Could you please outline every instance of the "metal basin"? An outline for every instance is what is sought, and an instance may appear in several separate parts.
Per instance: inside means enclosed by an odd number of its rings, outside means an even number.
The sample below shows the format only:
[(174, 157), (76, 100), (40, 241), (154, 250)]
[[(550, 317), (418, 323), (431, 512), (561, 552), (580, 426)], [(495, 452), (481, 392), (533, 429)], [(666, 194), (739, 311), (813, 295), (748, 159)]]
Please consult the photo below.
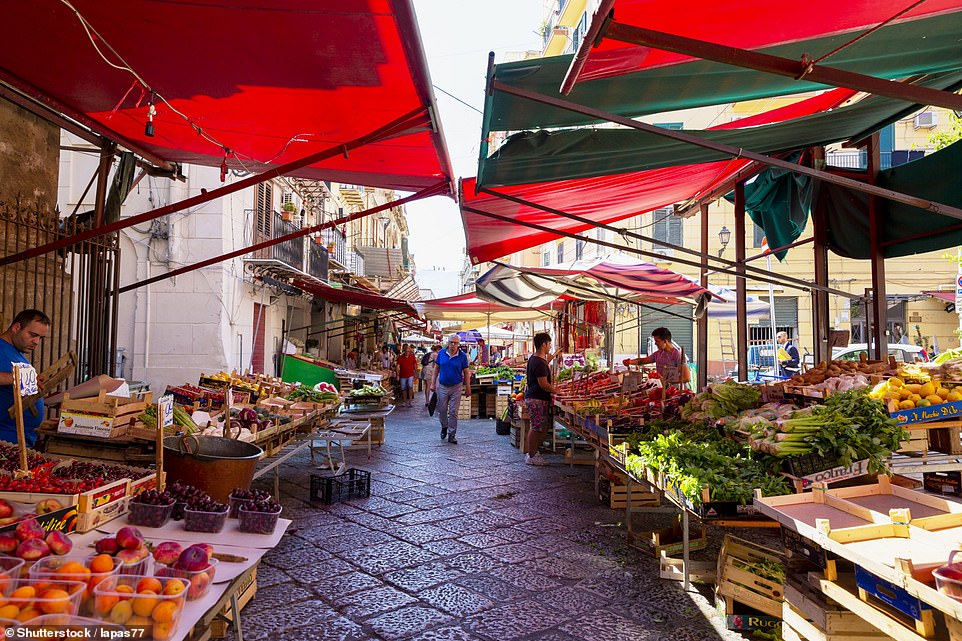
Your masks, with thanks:
[(253, 444), (221, 437), (209, 436), (193, 436), (189, 437), (169, 436), (164, 438), (164, 468), (167, 473), (167, 484), (178, 480), (203, 490), (216, 500), (226, 503), (230, 492), (236, 488), (249, 489), (257, 463), (264, 453), (261, 448)]

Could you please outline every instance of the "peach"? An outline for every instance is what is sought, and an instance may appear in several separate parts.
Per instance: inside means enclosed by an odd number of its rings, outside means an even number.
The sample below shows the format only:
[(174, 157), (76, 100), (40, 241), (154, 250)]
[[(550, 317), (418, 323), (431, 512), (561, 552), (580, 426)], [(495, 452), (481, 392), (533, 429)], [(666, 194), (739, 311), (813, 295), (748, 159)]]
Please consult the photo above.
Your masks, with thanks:
[(69, 537), (61, 531), (55, 530), (46, 535), (44, 540), (53, 554), (60, 555), (68, 554), (72, 549), (73, 543)]
[(4, 499), (0, 499), (0, 518), (12, 517), (14, 510), (11, 504)]
[(31, 538), (21, 542), (16, 551), (16, 556), (28, 561), (34, 561), (47, 556), (50, 554), (50, 549), (43, 539), (37, 538)]
[(95, 549), (98, 554), (114, 554), (119, 551), (120, 547), (115, 537), (105, 537), (95, 542)]
[(141, 532), (136, 527), (126, 526), (119, 529), (115, 535), (117, 542), (121, 548), (130, 549), (136, 549), (140, 547), (144, 544), (144, 538)]
[(63, 507), (57, 499), (50, 498), (39, 501), (35, 507), (36, 514), (47, 514), (63, 508)]
[(24, 541), (32, 539), (42, 539), (46, 536), (46, 532), (40, 524), (35, 518), (29, 518), (19, 523), (15, 530), (15, 535), (20, 541)]
[(12, 534), (2, 534), (0, 537), (0, 553), (7, 554), (14, 554), (21, 541)]
[(166, 541), (156, 545), (153, 550), (152, 554), (156, 562), (160, 564), (169, 566), (177, 562), (183, 550), (183, 548), (180, 543), (172, 541)]

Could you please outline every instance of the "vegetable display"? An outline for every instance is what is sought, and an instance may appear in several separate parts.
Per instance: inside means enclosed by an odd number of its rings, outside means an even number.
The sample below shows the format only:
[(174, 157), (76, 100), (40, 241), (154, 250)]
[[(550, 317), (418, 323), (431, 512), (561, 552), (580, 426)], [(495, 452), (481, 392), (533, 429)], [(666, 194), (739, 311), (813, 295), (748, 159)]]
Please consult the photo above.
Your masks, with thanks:
[(731, 381), (709, 385), (705, 392), (696, 395), (691, 400), (681, 411), (682, 418), (694, 421), (708, 419), (717, 420), (727, 416), (734, 416), (744, 410), (754, 407), (760, 399), (761, 394), (756, 386), (741, 384)]
[[(173, 434), (182, 431), (188, 434), (192, 434), (198, 431), (198, 427), (191, 418), (180, 406), (175, 403), (173, 409), (173, 424), (170, 428), (165, 428), (165, 433)], [(156, 406), (150, 405), (136, 418), (150, 428), (157, 429)]]
[(347, 395), (354, 398), (361, 397), (384, 397), (388, 392), (378, 385), (366, 385), (359, 389), (353, 390)]
[(285, 398), (290, 401), (311, 402), (320, 403), (339, 399), (338, 389), (329, 383), (322, 382), (313, 387), (303, 384), (291, 391)]
[(496, 380), (513, 380), (515, 374), (513, 369), (502, 365), (498, 366), (491, 366), (481, 365), (475, 371), (476, 375), (480, 376), (495, 375)]

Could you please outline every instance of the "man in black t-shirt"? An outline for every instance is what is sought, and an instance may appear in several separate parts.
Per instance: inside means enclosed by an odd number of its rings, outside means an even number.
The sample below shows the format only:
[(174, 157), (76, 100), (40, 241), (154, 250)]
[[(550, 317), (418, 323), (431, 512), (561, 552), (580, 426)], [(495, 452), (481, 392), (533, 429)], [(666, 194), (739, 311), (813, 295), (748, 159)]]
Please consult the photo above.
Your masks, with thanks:
[(546, 435), (553, 427), (553, 418), (551, 412), (551, 395), (557, 391), (552, 383), (552, 376), (549, 365), (554, 356), (548, 357), (551, 347), (551, 337), (546, 333), (539, 333), (534, 338), (535, 352), (527, 361), (526, 376), (525, 402), (528, 408), (530, 426), (525, 445), (526, 456), (525, 463), (538, 466), (542, 466), (547, 464), (538, 451)]

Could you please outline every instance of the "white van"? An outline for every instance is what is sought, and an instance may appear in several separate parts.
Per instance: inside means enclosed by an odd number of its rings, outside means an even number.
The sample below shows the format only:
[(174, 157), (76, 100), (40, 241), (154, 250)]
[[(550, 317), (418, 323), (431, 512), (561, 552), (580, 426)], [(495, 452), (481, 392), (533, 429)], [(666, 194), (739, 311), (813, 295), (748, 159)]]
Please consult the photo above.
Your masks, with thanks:
[[(911, 344), (888, 344), (888, 354), (895, 357), (896, 361), (901, 362), (928, 362), (929, 358), (928, 353), (921, 347)], [(832, 357), (835, 360), (859, 361), (863, 353), (868, 359), (868, 345), (865, 343), (850, 344), (846, 347), (834, 347)]]

